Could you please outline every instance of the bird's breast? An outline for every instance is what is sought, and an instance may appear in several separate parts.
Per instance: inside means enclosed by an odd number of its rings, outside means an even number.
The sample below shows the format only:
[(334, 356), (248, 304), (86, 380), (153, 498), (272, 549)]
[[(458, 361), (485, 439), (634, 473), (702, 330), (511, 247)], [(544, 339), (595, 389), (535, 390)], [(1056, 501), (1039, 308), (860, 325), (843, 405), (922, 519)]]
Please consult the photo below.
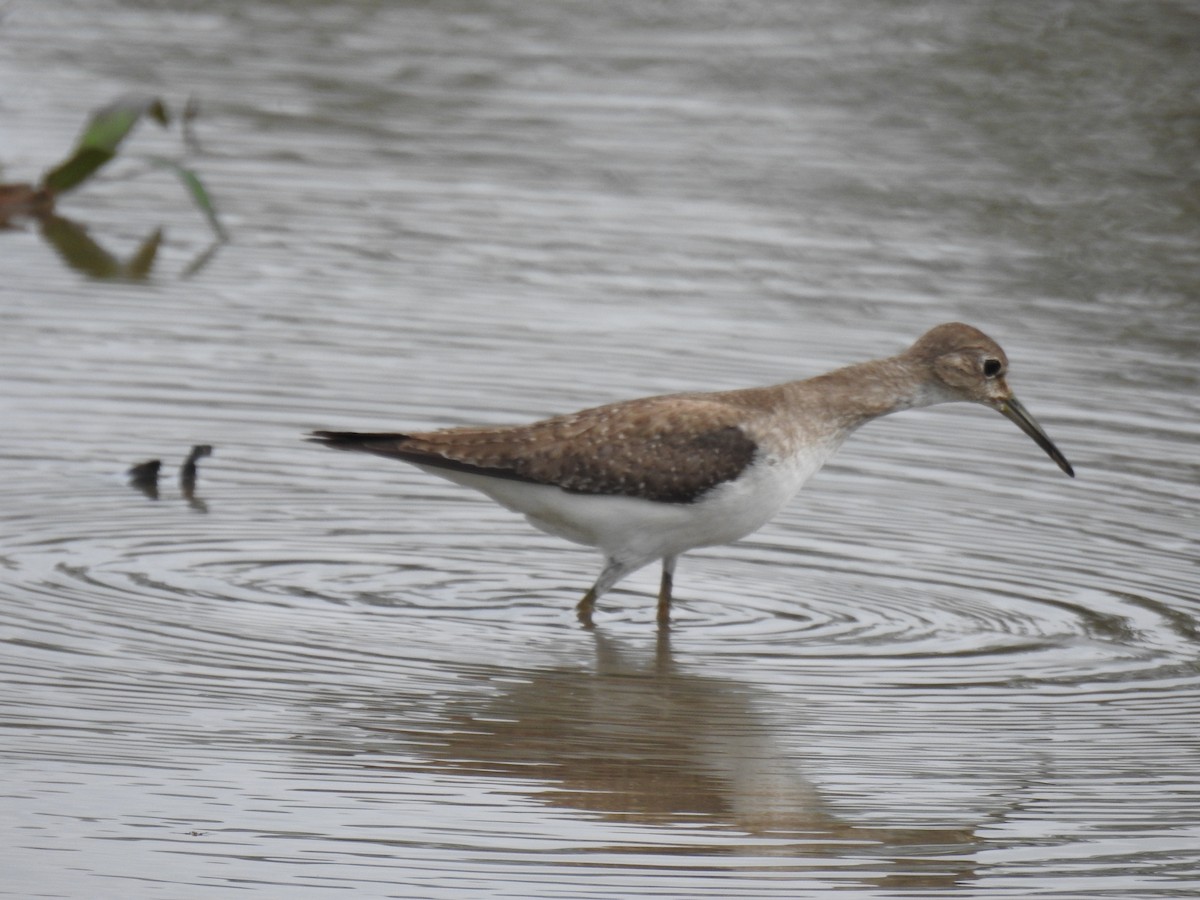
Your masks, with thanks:
[(837, 449), (839, 442), (830, 441), (807, 446), (785, 455), (762, 452), (738, 478), (715, 487), (697, 501), (698, 514), (709, 523), (710, 534), (703, 544), (727, 543), (745, 536), (760, 528), (784, 507)]

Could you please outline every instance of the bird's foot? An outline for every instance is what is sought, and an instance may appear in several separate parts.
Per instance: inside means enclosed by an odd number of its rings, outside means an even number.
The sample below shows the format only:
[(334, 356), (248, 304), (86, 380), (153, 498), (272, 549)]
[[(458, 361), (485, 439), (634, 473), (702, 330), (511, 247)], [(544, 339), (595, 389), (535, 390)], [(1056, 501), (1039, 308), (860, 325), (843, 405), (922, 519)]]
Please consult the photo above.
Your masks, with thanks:
[(589, 590), (578, 603), (576, 607), (576, 615), (581, 625), (588, 630), (595, 628), (592, 616), (595, 604), (595, 594), (593, 590)]

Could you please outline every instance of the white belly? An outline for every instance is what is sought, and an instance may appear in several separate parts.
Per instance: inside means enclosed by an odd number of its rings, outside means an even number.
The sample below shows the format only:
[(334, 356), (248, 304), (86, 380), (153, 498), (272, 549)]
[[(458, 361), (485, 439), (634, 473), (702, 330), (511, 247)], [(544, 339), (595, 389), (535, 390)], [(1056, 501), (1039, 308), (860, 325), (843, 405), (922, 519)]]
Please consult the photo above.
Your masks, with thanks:
[(574, 542), (600, 548), (607, 557), (637, 566), (695, 548), (733, 542), (757, 530), (780, 510), (837, 449), (837, 443), (813, 448), (786, 458), (759, 457), (738, 479), (718, 486), (693, 503), (660, 503), (627, 496), (572, 494), (557, 487), (422, 466), (428, 472), (482, 492), (510, 510), (522, 513), (538, 529)]

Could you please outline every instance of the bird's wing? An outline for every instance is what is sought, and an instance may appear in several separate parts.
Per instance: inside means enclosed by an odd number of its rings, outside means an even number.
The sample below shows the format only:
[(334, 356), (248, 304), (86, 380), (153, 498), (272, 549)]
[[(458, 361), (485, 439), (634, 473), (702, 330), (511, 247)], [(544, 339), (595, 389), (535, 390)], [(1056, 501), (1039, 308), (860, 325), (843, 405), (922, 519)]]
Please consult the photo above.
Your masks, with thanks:
[(716, 485), (737, 477), (754, 458), (758, 445), (739, 427), (740, 411), (734, 406), (699, 395), (671, 395), (613, 404), (523, 425), (495, 427), (468, 427), (421, 433), (391, 434), (316, 432), (313, 439), (334, 447), (364, 451), (421, 465), (557, 486), (574, 493), (637, 496), (662, 502), (691, 503)]

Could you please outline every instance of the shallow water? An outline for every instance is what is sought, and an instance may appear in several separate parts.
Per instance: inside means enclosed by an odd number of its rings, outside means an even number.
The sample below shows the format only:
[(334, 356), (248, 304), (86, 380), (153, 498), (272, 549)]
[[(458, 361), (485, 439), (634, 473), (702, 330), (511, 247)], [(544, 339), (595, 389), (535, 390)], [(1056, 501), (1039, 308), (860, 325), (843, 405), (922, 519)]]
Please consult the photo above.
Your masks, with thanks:
[[(143, 282), (90, 279), (61, 261), (35, 227), (0, 233), (0, 405), (7, 427), (0, 445), (0, 724), (0, 896), (29, 897), (377, 896), (382, 897), (800, 897), (1189, 897), (1200, 891), (1200, 642), (1197, 137), (1198, 19), (1187, 4), (803, 4), (207, 3), (171, 10), (150, 2), (16, 4), (0, 25), (4, 120), (3, 178), (31, 178), (65, 152), (88, 110), (147, 83), (175, 104), (200, 99), (193, 163), (212, 189), (234, 240), (219, 249), (175, 182), (131, 157), (180, 153), (177, 135), (144, 126), (106, 180), (64, 200), (61, 210), (119, 257), (161, 225), (167, 235), (153, 277)], [(741, 544), (692, 553), (680, 562), (676, 628), (656, 636), (650, 570), (603, 599), (595, 634), (578, 628), (571, 609), (599, 562), (466, 492), (395, 463), (329, 453), (299, 440), (305, 430), (517, 421), (632, 395), (772, 383), (899, 350), (931, 324), (957, 318), (983, 327), (1009, 350), (1015, 389), (1079, 470), (1069, 481), (1013, 426), (983, 409), (946, 407), (893, 417), (864, 429), (776, 521)], [(124, 470), (149, 457), (164, 460), (157, 501), (129, 487)], [(190, 499), (178, 487), (176, 468), (194, 443), (214, 444)]]

